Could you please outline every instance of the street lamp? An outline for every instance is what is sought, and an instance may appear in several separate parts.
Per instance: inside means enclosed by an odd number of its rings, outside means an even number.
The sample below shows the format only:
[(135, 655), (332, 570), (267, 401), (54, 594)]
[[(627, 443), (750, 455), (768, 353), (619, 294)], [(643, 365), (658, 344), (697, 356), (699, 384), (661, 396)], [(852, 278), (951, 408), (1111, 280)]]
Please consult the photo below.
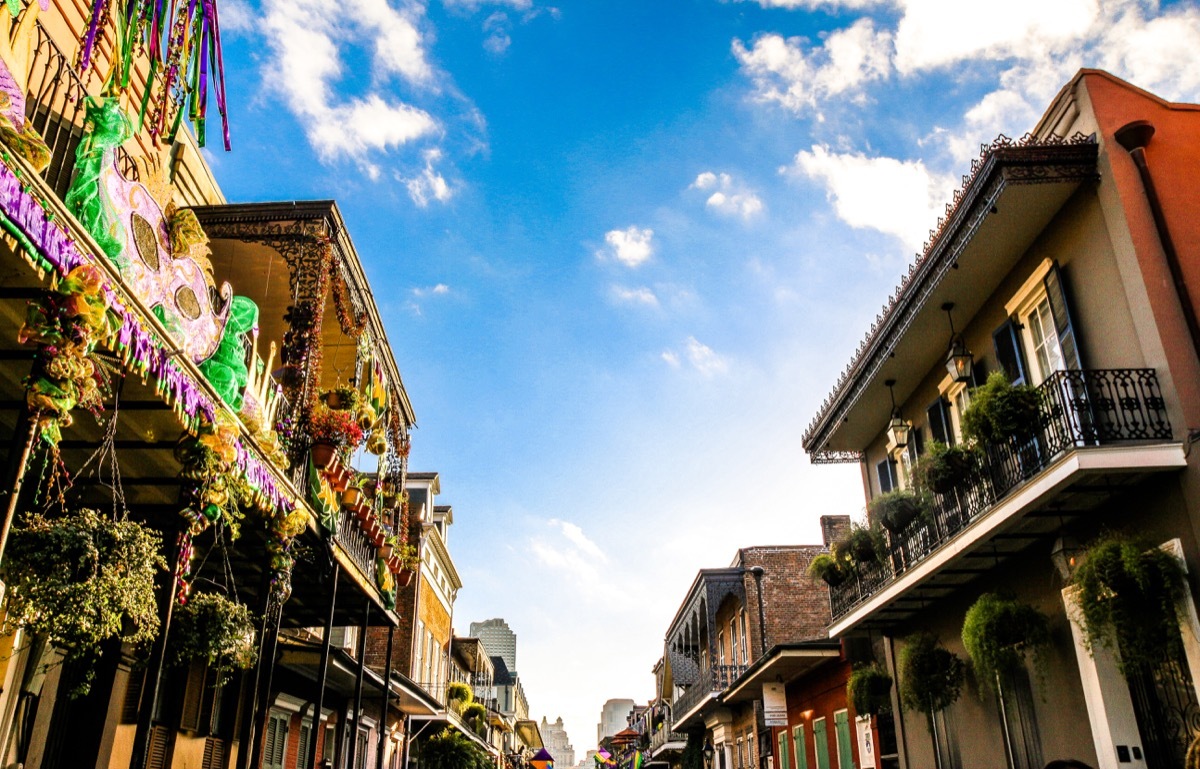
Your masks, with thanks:
[(706, 737), (702, 750), (704, 758), (705, 766), (711, 768), (714, 755), (714, 748), (710, 740)]
[(907, 446), (911, 426), (902, 416), (900, 411), (895, 402), (893, 388), (896, 382), (893, 378), (885, 381), (885, 386), (889, 389), (892, 407), (892, 417), (888, 425), (887, 434), (889, 439), (896, 448), (903, 448)]
[(942, 305), (941, 309), (947, 313), (950, 325), (951, 336), (946, 361), (946, 367), (955, 382), (972, 382), (973, 355), (966, 347), (963, 337), (955, 331), (951, 312), (954, 307), (954, 303), (948, 302)]

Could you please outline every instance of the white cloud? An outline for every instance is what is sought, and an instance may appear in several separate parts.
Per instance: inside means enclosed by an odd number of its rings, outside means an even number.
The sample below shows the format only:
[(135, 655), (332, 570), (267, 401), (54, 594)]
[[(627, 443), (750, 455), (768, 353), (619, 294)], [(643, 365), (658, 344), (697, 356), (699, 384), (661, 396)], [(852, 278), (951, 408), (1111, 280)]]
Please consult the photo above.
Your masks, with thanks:
[(552, 518), (549, 523), (553, 527), (558, 528), (566, 539), (578, 549), (587, 555), (601, 562), (607, 561), (607, 556), (596, 543), (586, 536), (581, 527), (573, 523)]
[(861, 18), (847, 28), (830, 33), (821, 46), (810, 46), (804, 38), (784, 38), (777, 34), (766, 34), (757, 38), (749, 50), (741, 40), (733, 40), (732, 50), (743, 70), (754, 82), (756, 99), (777, 103), (794, 112), (801, 112), (816, 106), (819, 101), (845, 93), (860, 95), (861, 86), (889, 75), (892, 46), (891, 33), (886, 30), (877, 30), (871, 18)]
[(726, 373), (729, 367), (727, 360), (718, 354), (713, 349), (697, 340), (694, 336), (689, 336), (684, 342), (682, 351), (665, 350), (661, 353), (661, 357), (671, 368), (681, 368), (685, 362), (703, 376), (708, 377)]
[(295, 114), (322, 161), (329, 162), (345, 156), (358, 162), (375, 179), (379, 168), (368, 159), (371, 152), (393, 149), (436, 131), (438, 122), (426, 111), (374, 89), (360, 96), (339, 97), (334, 86), (344, 75), (341, 46), (370, 47), (373, 65), (382, 75), (395, 75), (412, 85), (423, 88), (431, 85), (435, 74), (427, 59), (417, 22), (424, 6), (411, 0), (394, 9), (386, 0), (355, 0), (336, 6), (314, 0), (264, 0), (262, 24), (270, 53), (264, 66), (267, 81), (279, 90), (288, 108)]
[(797, 154), (793, 165), (785, 169), (823, 184), (838, 216), (852, 227), (873, 229), (896, 236), (915, 251), (921, 247), (950, 197), (955, 183), (954, 177), (931, 173), (921, 161), (903, 161), (886, 157), (868, 157), (860, 153), (836, 153), (823, 146), (815, 146), (809, 151), (802, 150)]
[(509, 33), (511, 25), (507, 14), (501, 11), (495, 11), (483, 22), (483, 29), (486, 35), (483, 45), (486, 50), (497, 55), (504, 53), (511, 44), (511, 37)]
[(631, 226), (624, 230), (613, 230), (606, 233), (605, 240), (611, 249), (608, 255), (629, 267), (634, 268), (649, 260), (653, 253), (653, 230), (649, 228), (640, 229), (635, 226)]
[(706, 201), (707, 207), (726, 215), (738, 216), (747, 220), (761, 213), (765, 207), (755, 192), (739, 184), (727, 173), (718, 174), (706, 171), (699, 174), (689, 188), (711, 192)]
[(432, 199), (445, 204), (453, 195), (453, 191), (440, 172), (435, 170), (434, 164), (441, 159), (442, 153), (437, 149), (431, 149), (424, 152), (425, 167), (417, 176), (403, 179), (410, 196), (417, 205), (423, 208), (427, 206)]
[(458, 8), (473, 12), (486, 5), (502, 6), (509, 7), (518, 10), (527, 10), (531, 9), (533, 5), (532, 0), (443, 0), (443, 4), (447, 7)]
[(637, 304), (654, 307), (659, 307), (659, 302), (657, 297), (651, 289), (644, 287), (631, 288), (622, 286), (614, 285), (612, 288), (612, 294), (615, 300), (622, 303), (631, 304)]
[(423, 297), (433, 295), (446, 295), (450, 293), (450, 288), (447, 284), (439, 283), (431, 287), (416, 287), (410, 290), (415, 297)]
[[(890, 0), (752, 0), (765, 8), (776, 8), (816, 10), (863, 9), (887, 4)], [(742, 3), (747, 0), (737, 0)]]
[(544, 569), (556, 572), (554, 579), (565, 580), (573, 594), (582, 596), (588, 600), (612, 607), (621, 605), (626, 599), (626, 594), (622, 589), (615, 586), (612, 579), (606, 579), (601, 567), (609, 560), (606, 553), (575, 524), (557, 519), (546, 521), (551, 534), (532, 536), (529, 541), (529, 550)]

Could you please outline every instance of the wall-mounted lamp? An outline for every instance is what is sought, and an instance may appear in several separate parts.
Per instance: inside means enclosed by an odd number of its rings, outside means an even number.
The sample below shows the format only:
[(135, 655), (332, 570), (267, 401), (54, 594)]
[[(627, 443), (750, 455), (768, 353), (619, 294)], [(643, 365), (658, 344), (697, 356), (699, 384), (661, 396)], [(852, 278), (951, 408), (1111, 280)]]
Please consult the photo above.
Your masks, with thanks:
[(1065, 583), (1071, 582), (1075, 570), (1084, 551), (1076, 539), (1068, 535), (1063, 535), (1058, 537), (1051, 549), (1050, 558), (1059, 575)]
[(892, 416), (888, 426), (887, 433), (890, 443), (899, 448), (907, 447), (911, 424), (904, 420), (895, 402), (893, 388), (896, 382), (893, 378), (885, 381), (885, 383), (889, 390), (892, 408)]
[(972, 382), (973, 362), (973, 355), (966, 347), (962, 335), (955, 331), (951, 312), (954, 307), (954, 303), (948, 302), (942, 305), (941, 309), (946, 312), (949, 320), (951, 335), (946, 362), (946, 367), (955, 382)]
[(710, 740), (706, 737), (702, 750), (703, 755), (706, 767), (711, 767), (715, 751), (713, 745)]

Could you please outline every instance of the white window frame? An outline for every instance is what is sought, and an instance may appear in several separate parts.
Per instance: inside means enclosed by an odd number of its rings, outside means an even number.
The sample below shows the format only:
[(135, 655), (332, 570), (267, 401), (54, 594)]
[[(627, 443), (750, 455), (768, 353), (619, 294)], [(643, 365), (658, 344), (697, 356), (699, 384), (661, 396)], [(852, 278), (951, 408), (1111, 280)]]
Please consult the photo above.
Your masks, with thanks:
[[(1019, 325), (1018, 335), (1029, 372), (1030, 384), (1035, 385), (1041, 384), (1053, 371), (1043, 371), (1038, 355), (1030, 318), (1041, 304), (1049, 301), (1044, 280), (1053, 268), (1053, 261), (1047, 258), (1040, 263), (1004, 307), (1009, 317), (1015, 317)], [(1060, 359), (1064, 358), (1056, 330), (1052, 326), (1047, 341), (1052, 341)]]
[(962, 429), (962, 421), (963, 413), (970, 404), (970, 383), (955, 381), (951, 375), (947, 374), (939, 384), (939, 396), (945, 400), (949, 405), (947, 409), (950, 423), (948, 427), (954, 435), (956, 444), (961, 444), (963, 440)]

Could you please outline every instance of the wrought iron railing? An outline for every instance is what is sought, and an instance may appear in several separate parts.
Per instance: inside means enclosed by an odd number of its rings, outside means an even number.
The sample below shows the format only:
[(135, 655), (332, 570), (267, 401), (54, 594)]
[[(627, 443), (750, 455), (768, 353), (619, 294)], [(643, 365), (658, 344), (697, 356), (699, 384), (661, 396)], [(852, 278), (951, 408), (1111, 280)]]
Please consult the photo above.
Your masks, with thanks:
[[(60, 198), (64, 197), (71, 183), (75, 167), (76, 151), (82, 135), (86, 109), (87, 88), (69, 57), (65, 55), (42, 26), (38, 23), (35, 27), (35, 46), (30, 69), (26, 94), (26, 117), (46, 142), (51, 154), (51, 162), (41, 175)], [(140, 172), (130, 156), (124, 149), (118, 148), (117, 153), (118, 166), (128, 179), (137, 181)]]
[(368, 539), (359, 526), (354, 516), (344, 508), (338, 512), (338, 523), (336, 539), (339, 544), (367, 579), (370, 584), (374, 584), (375, 576), (376, 556), (377, 552), (373, 542)]
[(681, 716), (689, 712), (704, 699), (712, 695), (721, 693), (729, 687), (746, 669), (747, 665), (717, 665), (709, 668), (701, 673), (698, 681), (685, 689), (681, 695), (675, 700), (673, 711)]
[(668, 724), (663, 727), (653, 732), (650, 741), (650, 749), (652, 752), (658, 750), (668, 743), (687, 743), (687, 733), (673, 731), (668, 728)]
[(1152, 368), (1057, 371), (1038, 387), (1041, 404), (1039, 420), (1028, 435), (983, 447), (981, 458), (971, 470), (965, 483), (945, 494), (932, 494), (931, 510), (897, 534), (889, 534), (889, 546), (882, 562), (856, 565), (856, 575), (830, 590), (831, 612), (836, 620), (937, 550), (941, 545), (1067, 452), (1081, 448), (1111, 444), (1171, 440), (1172, 433), (1156, 374)]

